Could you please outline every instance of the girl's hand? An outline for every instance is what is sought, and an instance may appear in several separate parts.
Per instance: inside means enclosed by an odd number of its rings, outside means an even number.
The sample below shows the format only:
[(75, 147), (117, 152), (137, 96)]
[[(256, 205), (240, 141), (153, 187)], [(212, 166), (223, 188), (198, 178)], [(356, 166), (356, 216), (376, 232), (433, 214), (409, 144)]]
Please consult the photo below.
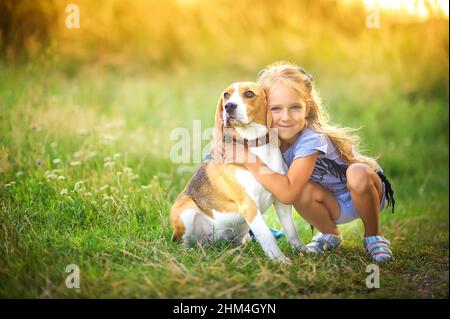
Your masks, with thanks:
[(224, 153), (223, 152), (223, 157), (224, 163), (246, 164), (249, 163), (250, 153), (247, 146), (237, 143), (227, 143), (223, 149)]
[(243, 164), (245, 165), (252, 162), (256, 162), (256, 158), (248, 149), (245, 145), (237, 143), (225, 143), (227, 144), (219, 143), (215, 143), (211, 148), (211, 155), (214, 161), (222, 163), (228, 163)]

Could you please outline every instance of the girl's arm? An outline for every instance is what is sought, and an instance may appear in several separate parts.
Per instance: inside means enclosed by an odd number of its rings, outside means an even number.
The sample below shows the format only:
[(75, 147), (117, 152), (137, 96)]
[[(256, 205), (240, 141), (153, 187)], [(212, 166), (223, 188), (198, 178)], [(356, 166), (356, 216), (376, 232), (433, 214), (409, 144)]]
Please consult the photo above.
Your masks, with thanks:
[(292, 163), (286, 175), (282, 175), (274, 172), (267, 167), (258, 157), (250, 162), (247, 160), (249, 151), (245, 149), (246, 154), (245, 159), (245, 165), (258, 181), (280, 201), (285, 204), (292, 204), (297, 199), (310, 178), (315, 165), (316, 160), (319, 154), (319, 151), (309, 156), (295, 159)]

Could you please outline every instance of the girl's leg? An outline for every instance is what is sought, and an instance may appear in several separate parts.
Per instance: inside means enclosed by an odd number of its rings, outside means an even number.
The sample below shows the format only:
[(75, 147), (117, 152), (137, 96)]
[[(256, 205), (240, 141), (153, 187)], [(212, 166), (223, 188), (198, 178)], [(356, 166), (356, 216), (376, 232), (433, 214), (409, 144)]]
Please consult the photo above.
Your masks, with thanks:
[(329, 191), (314, 182), (309, 181), (302, 192), (300, 196), (293, 204), (296, 210), (302, 217), (316, 228), (322, 233), (335, 235), (339, 236), (339, 231), (334, 221), (340, 217), (340, 206), (335, 196)]
[(379, 214), (382, 192), (382, 183), (376, 172), (367, 165), (358, 163), (349, 166), (346, 173), (347, 177), (347, 187), (349, 190), (354, 205), (364, 225), (365, 231), (364, 237), (380, 235), (379, 226)]

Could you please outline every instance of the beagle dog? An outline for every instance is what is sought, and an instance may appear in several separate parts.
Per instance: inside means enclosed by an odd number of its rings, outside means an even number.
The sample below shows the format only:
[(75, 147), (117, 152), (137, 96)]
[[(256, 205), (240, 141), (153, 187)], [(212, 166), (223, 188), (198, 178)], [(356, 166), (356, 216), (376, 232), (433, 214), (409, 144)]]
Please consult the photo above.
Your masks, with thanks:
[[(292, 216), (291, 205), (282, 204), (256, 180), (254, 176), (242, 165), (221, 163), (212, 161), (202, 165), (191, 179), (172, 207), (170, 214), (170, 222), (174, 230), (172, 240), (181, 241), (188, 247), (198, 242), (207, 243), (219, 239), (230, 241), (236, 244), (244, 243), (250, 228), (268, 258), (284, 262), (289, 260), (278, 247), (275, 239), (261, 215), (273, 204), (288, 241), (294, 249), (303, 251), (307, 249), (298, 236)], [(271, 114), (267, 109), (265, 93), (260, 86), (252, 82), (238, 82), (229, 86), (223, 93), (219, 99), (216, 112), (214, 133), (220, 142), (231, 138), (225, 134), (224, 128), (230, 128), (234, 133), (235, 142), (247, 144), (250, 152), (257, 156), (272, 170), (281, 174), (286, 174), (287, 169), (278, 146), (270, 142), (270, 130)]]

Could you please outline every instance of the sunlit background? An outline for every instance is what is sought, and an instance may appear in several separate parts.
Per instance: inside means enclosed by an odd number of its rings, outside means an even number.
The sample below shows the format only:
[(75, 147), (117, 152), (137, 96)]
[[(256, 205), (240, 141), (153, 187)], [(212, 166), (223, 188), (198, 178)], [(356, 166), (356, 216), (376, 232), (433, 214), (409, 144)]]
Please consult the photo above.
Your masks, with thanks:
[[(150, 117), (141, 108), (146, 101), (142, 94), (135, 94), (141, 89), (145, 93), (144, 83), (158, 87), (157, 97), (163, 97), (166, 90), (179, 90), (177, 103), (196, 103), (196, 107), (186, 114), (186, 122), (171, 120), (170, 107), (156, 112), (170, 128), (181, 125), (191, 127), (192, 119), (198, 118), (210, 124), (212, 110), (201, 109), (204, 102), (213, 106), (222, 87), (235, 80), (253, 80), (262, 67), (277, 60), (287, 60), (301, 65), (314, 75), (317, 87), (335, 120), (342, 125), (361, 126), (356, 117), (348, 116), (340, 105), (354, 105), (362, 108), (368, 103), (382, 100), (384, 95), (389, 94), (416, 101), (422, 99), (448, 102), (448, 2), (433, 0), (376, 1), (372, 0), (310, 1), (184, 0), (137, 0), (126, 3), (117, 0), (105, 1), (54, 1), (7, 0), (0, 3), (0, 49), (2, 66), (25, 66), (40, 79), (35, 82), (44, 84), (49, 75), (71, 79), (83, 86), (78, 80), (88, 76), (97, 87), (112, 75), (123, 78), (123, 97), (109, 97), (113, 103), (121, 99), (144, 98), (131, 105), (122, 105), (119, 114), (139, 108), (143, 118)], [(69, 3), (75, 3), (80, 11), (80, 28), (70, 29), (66, 24), (68, 13), (66, 9)], [(202, 92), (204, 101), (197, 102), (193, 94), (185, 94), (188, 84), (190, 92)], [(162, 155), (168, 153), (169, 144), (165, 143), (157, 152)], [(95, 95), (88, 97), (90, 104), (98, 104)], [(169, 133), (164, 131), (158, 141), (168, 139)], [(133, 84), (139, 78), (142, 82)]]
[(384, 0), (364, 0), (363, 2), (367, 9), (379, 8), (385, 11), (403, 18), (423, 19), (427, 19), (432, 17), (441, 16), (449, 18), (449, 2), (445, 0), (398, 0), (394, 1)]
[[(375, 84), (384, 88), (393, 85), (408, 94), (417, 89), (412, 83), (420, 83), (420, 91), (437, 93), (448, 92), (445, 80), (449, 78), (441, 71), (448, 66), (448, 1), (434, 0), (372, 0), (278, 1), (172, 0), (166, 1), (138, 0), (125, 3), (114, 0), (105, 2), (89, 1), (52, 1), (7, 0), (0, 3), (0, 44), (3, 60), (10, 62), (38, 56), (44, 52), (57, 58), (58, 66), (69, 76), (85, 68), (102, 67), (144, 72), (160, 69), (181, 74), (220, 66), (227, 71), (253, 72), (270, 62), (281, 59), (292, 60), (307, 67), (322, 79), (345, 76), (346, 80), (361, 77), (373, 77)], [(80, 11), (80, 29), (68, 29), (65, 25), (67, 14), (65, 8), (68, 3), (78, 4)], [(379, 23), (374, 27), (367, 24), (372, 17)]]

